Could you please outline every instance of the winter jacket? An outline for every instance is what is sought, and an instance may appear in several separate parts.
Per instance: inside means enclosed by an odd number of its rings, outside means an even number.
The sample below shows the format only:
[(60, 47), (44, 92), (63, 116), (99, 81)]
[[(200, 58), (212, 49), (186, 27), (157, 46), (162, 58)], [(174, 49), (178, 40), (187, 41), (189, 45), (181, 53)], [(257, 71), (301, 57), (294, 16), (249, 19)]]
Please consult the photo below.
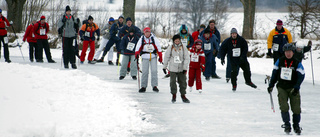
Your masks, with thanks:
[(180, 33), (177, 35), (180, 35), (181, 39), (181, 43), (184, 44), (182, 45), (188, 47), (186, 48), (191, 48), (194, 43), (194, 40), (188, 30), (187, 26), (185, 26), (186, 28), (186, 32), (187, 30), (186, 34), (182, 34), (181, 32), (183, 28), (183, 26), (182, 28), (183, 24), (180, 28), (180, 32), (179, 30)]
[(197, 31), (193, 32), (192, 35), (193, 40), (196, 41), (199, 37), (200, 39), (200, 33), (198, 29)]
[(101, 31), (101, 35), (103, 35), (103, 38), (106, 39), (110, 39), (110, 31), (112, 24), (111, 26), (108, 22), (103, 28)]
[[(80, 32), (80, 37), (84, 39), (86, 41), (90, 41), (90, 40), (94, 41), (95, 39), (95, 34), (94, 36), (95, 32), (99, 38), (100, 34), (100, 30), (97, 24), (95, 23), (91, 23), (93, 24), (86, 23), (88, 24), (83, 24), (81, 28), (79, 34)], [(87, 27), (87, 31), (86, 29)]]
[(10, 22), (7, 20), (8, 19), (3, 16), (1, 16), (0, 19), (0, 36), (7, 36), (7, 27), (12, 26), (8, 23)]
[[(139, 37), (135, 36), (135, 35), (130, 38), (129, 35), (130, 34), (126, 34), (121, 41), (120, 46), (120, 50), (123, 51), (124, 55), (135, 55), (136, 45), (139, 39)], [(129, 43), (133, 43), (134, 45), (134, 47), (130, 47), (129, 44)]]
[[(277, 83), (277, 87), (283, 88), (284, 89), (288, 89), (292, 88), (296, 89), (300, 89), (300, 86), (304, 79), (305, 75), (304, 67), (302, 65), (298, 60), (294, 58), (288, 59), (284, 56), (281, 56), (274, 65), (274, 69), (273, 70), (270, 82), (269, 87), (274, 87), (275, 83)], [(284, 71), (284, 69), (288, 69), (292, 71), (291, 76), (290, 78), (288, 75), (281, 74), (281, 71)], [(285, 73), (288, 74), (290, 73)]]
[[(152, 33), (151, 36), (148, 38), (146, 38), (143, 34), (140, 38), (136, 46), (136, 52), (140, 54), (143, 59), (150, 59), (150, 57), (153, 58), (157, 57), (157, 53), (160, 52), (161, 52), (161, 44), (157, 37), (155, 37)], [(147, 45), (149, 44), (154, 45), (150, 48), (153, 48), (153, 51), (148, 51), (147, 48), (148, 50)]]
[[(217, 38), (213, 33), (213, 35), (208, 38), (210, 39), (206, 39), (204, 35), (203, 35), (199, 38), (201, 39), (203, 43), (202, 45), (202, 49), (203, 49), (205, 54), (213, 53), (214, 50), (216, 50), (216, 55), (219, 50), (218, 41), (217, 43)], [(207, 47), (206, 44), (207, 44), (210, 43), (210, 47)]]
[(123, 26), (123, 22), (121, 25), (120, 22), (116, 22), (118, 23), (114, 23), (111, 27), (110, 32), (109, 30), (110, 34), (110, 39), (111, 39), (115, 41), (119, 41), (120, 39), (118, 35), (119, 31)]
[[(38, 21), (34, 26), (33, 31), (35, 35), (35, 39), (48, 39), (47, 33), (50, 31), (49, 28), (48, 22), (47, 24), (46, 22), (42, 24), (41, 25), (41, 21)], [(43, 34), (40, 34), (40, 33), (43, 29)]]
[[(217, 41), (219, 45), (221, 41), (221, 38), (219, 30), (215, 27), (214, 31), (213, 29), (212, 31), (209, 26), (209, 24), (206, 29), (210, 29), (211, 34), (210, 32), (210, 38), (213, 34), (217, 37)], [(201, 37), (204, 33), (204, 32), (203, 30), (200, 34)]]
[[(283, 27), (282, 28), (281, 30), (277, 30), (277, 27), (270, 32), (267, 40), (268, 48), (269, 49), (273, 48), (274, 51), (279, 51), (277, 52), (283, 53), (282, 47), (287, 43), (291, 43), (292, 41), (292, 37), (290, 31)], [(275, 46), (276, 43), (279, 46)], [(277, 47), (279, 48), (276, 48)]]
[(27, 42), (30, 42), (28, 43), (33, 42), (34, 42), (34, 43), (38, 41), (35, 39), (34, 31), (33, 33), (34, 25), (35, 24), (30, 24), (27, 28), (24, 35), (23, 40), (24, 42), (27, 38)]
[(236, 39), (234, 39), (231, 37), (230, 37), (223, 41), (221, 46), (219, 52), (221, 59), (222, 60), (224, 60), (227, 53), (230, 60), (232, 62), (230, 63), (235, 65), (243, 63), (247, 61), (247, 56), (248, 48), (247, 41), (242, 37), (238, 35)]
[(305, 53), (311, 50), (311, 46), (305, 46), (301, 51), (297, 51), (297, 48), (293, 56), (295, 58), (300, 62), (302, 62), (302, 60), (304, 57), (304, 53)]
[(206, 61), (205, 60), (205, 55), (203, 50), (202, 49), (202, 48), (198, 50), (196, 49), (195, 45), (191, 48), (190, 53), (190, 61), (189, 68), (198, 69), (204, 65)]
[[(129, 31), (130, 26), (129, 28), (126, 24), (125, 26), (121, 28), (118, 35), (120, 39), (125, 35), (130, 32)], [(130, 27), (133, 27), (135, 31), (135, 33), (134, 33), (137, 37), (141, 37), (142, 34), (140, 29), (137, 27), (133, 25)]]
[[(61, 35), (63, 36), (61, 37), (74, 38), (77, 36), (77, 30), (80, 28), (77, 28), (79, 23), (79, 22), (76, 21), (72, 15), (64, 15), (64, 17), (63, 15), (61, 19), (60, 17), (58, 24), (58, 28), (62, 28), (62, 30), (63, 30)], [(62, 21), (65, 20), (65, 23)]]
[[(168, 47), (165, 53), (163, 65), (163, 69), (167, 69), (168, 68), (170, 72), (183, 72), (183, 70), (187, 70), (190, 60), (190, 56), (187, 48), (181, 44), (179, 45), (175, 45), (177, 46), (172, 45)], [(175, 60), (178, 58), (179, 58), (179, 60)]]

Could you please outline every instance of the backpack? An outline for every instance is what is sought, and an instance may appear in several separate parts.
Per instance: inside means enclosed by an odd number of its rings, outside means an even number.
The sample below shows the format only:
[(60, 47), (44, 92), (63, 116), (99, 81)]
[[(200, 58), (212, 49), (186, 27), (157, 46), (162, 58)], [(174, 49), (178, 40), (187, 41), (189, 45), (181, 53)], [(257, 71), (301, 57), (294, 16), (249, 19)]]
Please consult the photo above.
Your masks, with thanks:
[[(61, 37), (62, 36), (63, 30), (64, 26), (65, 28), (65, 22), (62, 27), (58, 28), (58, 33)], [(74, 26), (75, 30), (76, 28), (76, 32), (77, 32), (79, 27), (78, 28), (78, 24), (74, 23)], [(73, 21), (74, 22), (74, 18), (72, 15), (71, 17)], [(63, 15), (63, 17), (61, 18), (63, 18), (67, 15)]]
[[(145, 43), (144, 36), (142, 38), (141, 48), (140, 46), (141, 49), (140, 56), (145, 53), (149, 53), (150, 52), (145, 52), (141, 50), (144, 48)], [(151, 44), (155, 47), (157, 47), (155, 45), (154, 37), (151, 37)], [(158, 48), (155, 48), (154, 51), (151, 53), (157, 54), (157, 50), (156, 49)]]

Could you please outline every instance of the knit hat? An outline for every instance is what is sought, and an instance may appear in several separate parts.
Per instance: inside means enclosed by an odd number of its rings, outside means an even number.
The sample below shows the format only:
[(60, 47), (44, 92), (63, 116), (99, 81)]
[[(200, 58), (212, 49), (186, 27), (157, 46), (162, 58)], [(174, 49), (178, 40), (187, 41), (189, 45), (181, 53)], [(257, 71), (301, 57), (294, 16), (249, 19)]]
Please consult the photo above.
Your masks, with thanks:
[(114, 20), (114, 19), (115, 18), (111, 17), (109, 18), (109, 22), (115, 21)]
[(131, 21), (132, 22), (131, 18), (129, 17), (127, 17), (126, 20), (126, 22)]
[(92, 20), (91, 19), (93, 20), (93, 17), (90, 15), (89, 14), (88, 20)]
[(230, 34), (235, 33), (237, 33), (237, 29), (236, 28), (232, 28)]
[(122, 15), (120, 15), (118, 19), (123, 18), (124, 20), (124, 16)]
[(208, 28), (204, 30), (204, 34), (209, 33), (211, 33), (210, 28), (209, 30)]
[(40, 20), (44, 20), (45, 18), (45, 16), (43, 14), (40, 19)]
[(282, 20), (278, 19), (276, 25), (283, 25), (283, 24)]
[(135, 31), (136, 30), (132, 27), (129, 28), (129, 33), (132, 32), (134, 33)]
[(204, 28), (205, 30), (206, 27), (203, 23), (202, 25), (201, 23), (200, 28)]
[(172, 39), (174, 42), (176, 39), (180, 39), (181, 41), (181, 39), (180, 35), (176, 34), (178, 35), (174, 35)]
[(70, 11), (71, 11), (71, 7), (70, 9), (69, 5), (67, 5), (66, 8), (65, 12)]
[(202, 40), (198, 39), (194, 42), (194, 45), (202, 45)]
[(151, 32), (151, 29), (148, 27), (146, 27), (143, 29), (144, 33), (147, 32)]

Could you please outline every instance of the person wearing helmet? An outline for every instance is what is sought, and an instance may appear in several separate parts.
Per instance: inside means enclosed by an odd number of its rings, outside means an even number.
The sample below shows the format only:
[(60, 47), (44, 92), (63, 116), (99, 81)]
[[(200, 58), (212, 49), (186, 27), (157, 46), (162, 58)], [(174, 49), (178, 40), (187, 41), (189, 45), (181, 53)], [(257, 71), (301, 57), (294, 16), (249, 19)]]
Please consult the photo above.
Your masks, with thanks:
[(302, 62), (302, 59), (304, 59), (304, 53), (309, 52), (311, 49), (312, 43), (313, 42), (309, 41), (307, 46), (304, 46), (302, 43), (298, 42), (294, 45), (296, 45), (295, 55), (294, 53), (294, 58), (295, 58), (300, 62)]
[[(281, 116), (284, 123), (282, 127), (288, 135), (291, 131), (290, 116), (289, 111), (290, 107), (293, 113), (292, 117), (293, 125), (294, 132), (299, 135), (301, 133), (301, 129), (299, 125), (301, 118), (301, 114), (300, 116), (301, 111), (300, 88), (305, 76), (304, 68), (301, 63), (297, 59), (293, 57), (294, 55), (295, 47), (292, 43), (288, 43), (283, 46), (283, 51), (285, 55), (279, 58), (274, 65), (274, 67), (269, 85), (267, 89), (269, 93), (271, 93), (275, 84), (277, 83), (276, 87), (278, 91), (278, 100), (281, 112)], [(288, 100), (290, 100), (290, 106), (289, 108)]]
[(190, 92), (192, 91), (192, 88), (194, 84), (195, 79), (196, 81), (196, 90), (198, 90), (200, 94), (202, 91), (201, 73), (202, 72), (204, 72), (205, 68), (205, 56), (204, 52), (201, 47), (202, 47), (202, 40), (198, 39), (194, 42), (194, 44), (190, 50), (190, 56), (189, 73), (188, 84)]

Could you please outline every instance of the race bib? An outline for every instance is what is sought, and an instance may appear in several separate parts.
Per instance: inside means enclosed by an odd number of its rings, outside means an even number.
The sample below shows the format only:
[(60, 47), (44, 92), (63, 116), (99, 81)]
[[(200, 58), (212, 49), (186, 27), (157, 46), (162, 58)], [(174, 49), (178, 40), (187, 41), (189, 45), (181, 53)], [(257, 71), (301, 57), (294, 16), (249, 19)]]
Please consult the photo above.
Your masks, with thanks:
[(273, 50), (274, 51), (278, 51), (279, 49), (279, 44), (273, 43), (273, 48), (272, 46)]
[(174, 56), (174, 63), (181, 63), (181, 61), (179, 57), (180, 56)]
[(72, 42), (72, 44), (75, 48), (76, 44), (76, 43), (74, 39)]
[(205, 43), (204, 46), (204, 50), (211, 50), (211, 43)]
[(149, 52), (153, 52), (154, 50), (154, 46), (151, 44), (146, 44), (145, 47), (146, 47), (146, 51)]
[(133, 43), (129, 42), (127, 46), (127, 50), (132, 51), (133, 51), (134, 47), (135, 47), (135, 43)]
[(187, 39), (181, 39), (182, 44), (185, 46), (189, 45), (188, 44), (188, 43)]
[(199, 55), (194, 53), (192, 54), (191, 55), (191, 61), (194, 62), (199, 62)]
[(287, 68), (283, 67), (282, 69), (281, 67), (281, 71), (280, 78), (284, 80), (289, 80), (290, 81), (292, 77), (292, 69), (291, 68)]
[(90, 32), (85, 32), (85, 36), (88, 37), (90, 37)]
[(8, 37), (4, 37), (4, 43), (7, 44), (8, 44)]
[(232, 49), (233, 53), (233, 57), (239, 57), (241, 53), (241, 52), (240, 48), (234, 48)]
[(32, 32), (32, 37), (36, 37), (35, 36)]
[(46, 29), (40, 29), (40, 35), (46, 35)]

